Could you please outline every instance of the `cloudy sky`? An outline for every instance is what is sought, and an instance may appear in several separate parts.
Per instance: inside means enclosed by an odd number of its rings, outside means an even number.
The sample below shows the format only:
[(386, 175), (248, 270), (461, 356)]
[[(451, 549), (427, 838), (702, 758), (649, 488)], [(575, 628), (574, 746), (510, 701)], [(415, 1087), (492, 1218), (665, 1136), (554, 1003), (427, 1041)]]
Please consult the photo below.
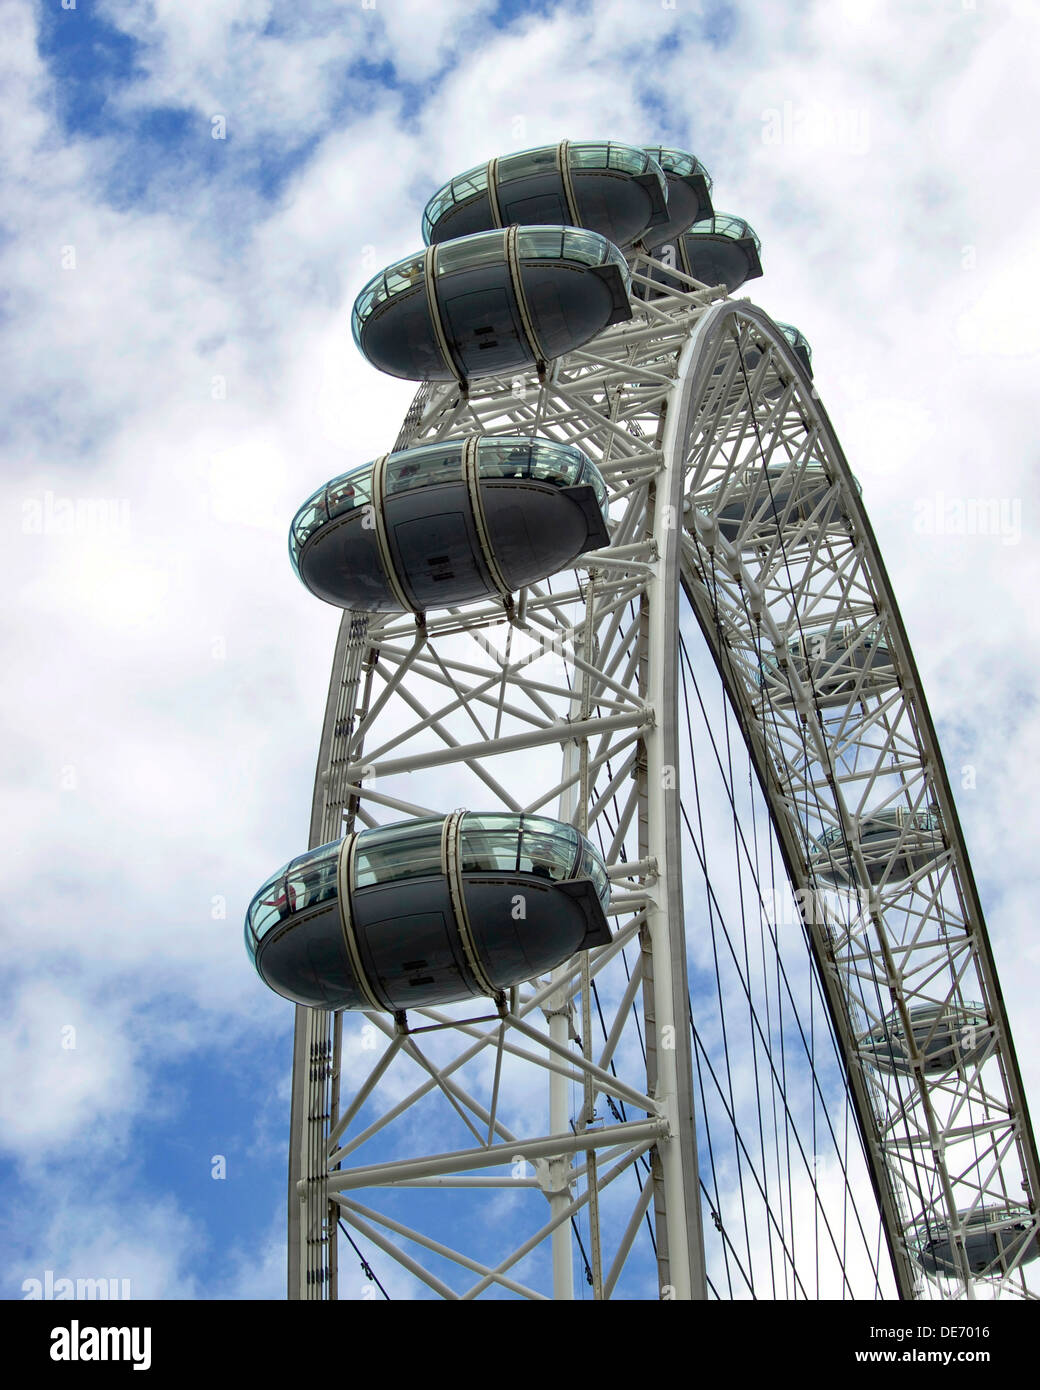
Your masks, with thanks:
[(3, 809), (6, 831), (0, 1112), (4, 1297), (19, 1298), (26, 1278), (129, 1277), (134, 1297), (280, 1297), (284, 1289), (284, 1174), (291, 1009), (259, 986), (241, 947), (241, 912), (262, 877), (305, 844), (313, 767), (337, 616), (295, 583), (284, 551), (288, 519), (312, 487), (391, 446), (412, 390), (367, 368), (350, 341), (349, 306), (372, 271), (417, 247), (424, 201), (447, 177), (495, 154), (569, 137), (670, 144), (696, 152), (714, 176), (716, 208), (745, 215), (762, 238), (765, 277), (749, 288), (770, 314), (799, 325), (813, 344), (817, 385), (862, 485), (931, 702), (976, 870), (1033, 1110), (1040, 1113), (1035, 771), (1040, 764), (1040, 602), (1035, 438), (1040, 200), (1033, 177), (1039, 13), (1031, 0), (810, 0), (792, 4), (609, 0), (593, 4), (223, 0), (204, 5), (162, 0), (0, 0), (3, 78), (0, 345), (6, 394), (0, 498), (6, 568)]

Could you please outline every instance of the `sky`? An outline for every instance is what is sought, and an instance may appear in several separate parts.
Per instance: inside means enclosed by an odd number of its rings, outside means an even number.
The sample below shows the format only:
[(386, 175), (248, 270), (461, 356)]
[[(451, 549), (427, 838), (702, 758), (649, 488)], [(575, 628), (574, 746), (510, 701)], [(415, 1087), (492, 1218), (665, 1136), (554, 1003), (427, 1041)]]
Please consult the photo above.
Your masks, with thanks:
[(1040, 623), (1035, 436), (1040, 200), (1032, 170), (1040, 12), (1027, 0), (807, 0), (800, 4), (627, 0), (568, 5), (384, 0), (296, 4), (0, 0), (3, 206), (0, 210), (0, 350), (7, 403), (0, 426), (4, 604), (3, 939), (7, 968), (0, 992), (0, 1295), (13, 1299), (43, 1275), (130, 1279), (133, 1298), (280, 1298), (284, 1291), (284, 1183), (292, 1009), (261, 986), (243, 953), (240, 919), (256, 885), (305, 844), (314, 766), (338, 615), (295, 582), (285, 551), (291, 513), (324, 480), (391, 447), (413, 387), (377, 375), (355, 352), (348, 322), (354, 296), (377, 268), (419, 247), (422, 206), (446, 178), (496, 154), (565, 138), (606, 138), (691, 149), (713, 174), (715, 208), (744, 215), (761, 237), (765, 276), (747, 289), (772, 316), (799, 325), (813, 346), (816, 384), (861, 484), (935, 719), (977, 877), (1032, 1110), (1040, 1114), (1040, 951), (1034, 925)]

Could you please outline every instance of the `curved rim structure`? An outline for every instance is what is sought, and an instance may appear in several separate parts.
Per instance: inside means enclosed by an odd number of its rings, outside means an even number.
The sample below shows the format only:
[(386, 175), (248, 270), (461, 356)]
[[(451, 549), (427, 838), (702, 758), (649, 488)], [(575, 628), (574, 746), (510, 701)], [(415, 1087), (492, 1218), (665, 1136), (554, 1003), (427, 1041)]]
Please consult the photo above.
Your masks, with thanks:
[[(709, 393), (702, 403), (702, 428), (693, 443), (682, 579), (741, 721), (804, 914), (849, 1067), (901, 1291), (909, 1297), (920, 1277), (910, 1251), (913, 1229), (921, 1222), (949, 1225), (965, 1294), (973, 1296), (973, 1277), (963, 1250), (965, 1225), (981, 1206), (1019, 1201), (1023, 1190), (1037, 1222), (1038, 1164), (1026, 1101), (977, 891), (936, 735), (892, 589), (856, 483), (823, 407), (781, 330), (761, 310), (743, 303), (721, 306), (710, 313), (702, 371), (716, 371), (714, 396), (728, 377), (744, 380), (751, 408), (738, 408), (721, 427)], [(854, 690), (840, 707), (823, 709), (792, 670), (792, 702), (770, 702), (757, 677), (764, 656), (776, 656), (809, 628), (839, 629), (851, 621), (879, 636), (893, 657), (895, 678), (884, 691)], [(746, 459), (784, 461), (793, 474), (811, 458), (826, 461), (833, 487), (809, 520), (772, 522), (758, 544), (728, 543), (696, 508), (697, 496), (739, 475)], [(930, 1076), (918, 1051), (911, 1080), (879, 1070), (856, 1040), (894, 1011), (912, 1037), (911, 1010), (923, 1007), (963, 1008), (976, 999), (986, 1011), (988, 1044), (965, 1071)], [(864, 860), (859, 836), (869, 817), (900, 810), (907, 829), (889, 844), (890, 872)], [(940, 830), (939, 844), (904, 878), (906, 835), (923, 816)], [(849, 886), (836, 892), (818, 867), (821, 838), (837, 878)], [(762, 354), (750, 380), (743, 359), (755, 347)], [(769, 399), (771, 377), (786, 383), (780, 399)]]
[[(336, 1227), (387, 1258), (437, 1297), (574, 1297), (574, 1231), (593, 1296), (702, 1298), (717, 1291), (705, 1245), (719, 1238), (740, 1266), (721, 1200), (708, 1189), (694, 1116), (703, 1050), (689, 987), (679, 771), (680, 595), (696, 616), (757, 775), (807, 943), (863, 1150), (862, 1179), (876, 1204), (899, 1296), (975, 1297), (965, 1245), (976, 1210), (1024, 1204), (1037, 1228), (1038, 1163), (1022, 1086), (974, 880), (920, 681), (860, 494), (808, 375), (781, 329), (763, 311), (671, 270), (677, 288), (661, 288), (662, 263), (640, 253), (631, 274), (659, 296), (543, 374), (420, 387), (395, 447), (467, 433), (540, 435), (580, 446), (597, 464), (611, 491), (610, 547), (580, 557), (578, 570), (512, 596), (419, 617), (344, 614), (336, 647), (312, 805), (310, 844), (319, 845), (361, 826), (473, 804), (553, 814), (599, 840), (612, 884), (613, 942), (482, 1009), (363, 1016), (367, 1023), (304, 1008), (297, 1012), (290, 1167), (290, 1297), (345, 1297), (337, 1259)], [(863, 1041), (894, 1016), (912, 1040), (911, 1012), (971, 1002), (985, 1010), (985, 1036), (964, 1047), (965, 1067), (937, 1074), (911, 1046), (909, 1069), (881, 1070)], [(790, 654), (792, 642), (818, 630), (866, 633), (892, 664), (878, 681), (861, 662), (839, 701), (819, 699)], [(935, 818), (935, 853), (910, 856), (898, 834), (880, 871), (865, 862), (860, 828), (892, 810)], [(722, 534), (714, 515), (738, 489), (772, 489), (776, 466), (784, 468), (791, 505), (748, 506), (745, 523)], [(931, 1283), (913, 1256), (922, 1223), (948, 1231), (957, 1272)], [(506, 1251), (488, 1254), (489, 1217), (469, 1227), (458, 1204), (493, 1198), (512, 1213)], [(1020, 1258), (992, 1270), (998, 1291), (1030, 1296)], [(824, 465), (828, 485), (797, 507), (798, 476), (811, 460)], [(770, 1222), (786, 1261), (795, 1223)], [(651, 1279), (635, 1252), (649, 1229)], [(779, 671), (790, 686), (785, 699), (773, 698)], [(846, 1254), (827, 1227), (844, 1280)], [(462, 1126), (467, 1145), (446, 1142)]]

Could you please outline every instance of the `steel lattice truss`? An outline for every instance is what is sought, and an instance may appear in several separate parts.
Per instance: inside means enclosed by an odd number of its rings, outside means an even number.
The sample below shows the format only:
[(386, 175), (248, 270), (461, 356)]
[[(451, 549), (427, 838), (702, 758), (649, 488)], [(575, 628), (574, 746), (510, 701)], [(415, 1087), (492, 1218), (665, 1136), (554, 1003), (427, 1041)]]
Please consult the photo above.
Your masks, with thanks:
[[(1036, 1155), (982, 916), (943, 767), (903, 628), (852, 476), (812, 388), (769, 319), (749, 306), (729, 305), (715, 315), (702, 360), (703, 391), (687, 481), (684, 581), (724, 675), (753, 749), (844, 1038), (904, 1290), (920, 1279), (907, 1248), (917, 1231), (952, 1225), (962, 1278), (947, 1281), (946, 1294), (975, 1293), (957, 1235), (980, 1208), (1011, 1204), (1029, 1207), (1034, 1216), (1005, 1259), (1001, 1292), (1026, 1291), (1021, 1259), (1036, 1234)], [(921, 1059), (939, 1023), (894, 1068), (877, 1066), (875, 1040), (894, 1015), (909, 1038), (911, 1015), (960, 1019), (964, 1055), (931, 1072)], [(897, 813), (890, 834), (870, 837), (862, 833), (880, 811)], [(797, 661), (816, 642), (817, 661)]]
[[(915, 1285), (906, 1240), (925, 1217), (952, 1220), (989, 1201), (1035, 1204), (1036, 1160), (975, 891), (910, 654), (849, 472), (811, 388), (767, 317), (691, 280), (686, 291), (668, 291), (543, 375), (420, 388), (396, 447), (473, 432), (535, 434), (580, 445), (599, 465), (611, 490), (611, 546), (581, 558), (581, 568), (499, 602), (383, 619), (345, 613), (337, 644), (315, 788), (310, 844), (328, 843), (351, 828), (453, 809), (539, 813), (570, 820), (601, 845), (611, 880), (614, 941), (517, 991), (502, 1003), (353, 1017), (299, 1009), (294, 1064), (290, 1207), (290, 1294), (306, 1297), (350, 1296), (337, 1271), (336, 1223), (441, 1297), (568, 1295), (575, 1230), (594, 1296), (693, 1297), (705, 1290), (686, 972), (676, 718), (679, 587), (685, 589), (714, 653), (761, 778), (785, 861), (802, 902), (903, 1293)], [(939, 1075), (869, 1066), (861, 1043), (895, 1010), (964, 1000), (984, 1006), (983, 1034), (968, 1066)], [(786, 657), (791, 639), (810, 629), (867, 632), (894, 654), (891, 669), (862, 662), (846, 702), (821, 708)], [(894, 865), (920, 830), (912, 812), (930, 813), (927, 860), (915, 840), (912, 877), (896, 883), (857, 831), (865, 811), (905, 807), (906, 831), (882, 847)], [(833, 882), (822, 879), (817, 838), (836, 827), (826, 853)], [(875, 889), (851, 909), (849, 886), (862, 879)], [(742, 494), (744, 521), (718, 525)], [(1015, 1261), (1003, 1285), (1025, 1289)], [(970, 1277), (948, 1289), (972, 1292)]]

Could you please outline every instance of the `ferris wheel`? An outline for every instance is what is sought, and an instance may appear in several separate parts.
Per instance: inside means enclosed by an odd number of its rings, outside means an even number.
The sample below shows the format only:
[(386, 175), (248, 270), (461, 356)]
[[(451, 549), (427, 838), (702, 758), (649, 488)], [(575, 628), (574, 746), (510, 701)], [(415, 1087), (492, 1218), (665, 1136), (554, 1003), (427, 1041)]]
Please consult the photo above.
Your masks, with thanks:
[(683, 151), (570, 141), (503, 157), (453, 178), (426, 206), (423, 250), (379, 272), (354, 304), (354, 341), (375, 368), (421, 383), (392, 450), (330, 481), (299, 507), (289, 535), (292, 566), (312, 594), (343, 609), (320, 744), (308, 849), (266, 879), (246, 914), (246, 943), (264, 982), (296, 1004), (289, 1186), (290, 1298), (978, 1298), (1034, 1296), (1040, 1219), (1037, 1151), (977, 891), (916, 667), (857, 484), (814, 388), (807, 340), (733, 292), (761, 273), (759, 240), (743, 219), (715, 212), (706, 170)]

